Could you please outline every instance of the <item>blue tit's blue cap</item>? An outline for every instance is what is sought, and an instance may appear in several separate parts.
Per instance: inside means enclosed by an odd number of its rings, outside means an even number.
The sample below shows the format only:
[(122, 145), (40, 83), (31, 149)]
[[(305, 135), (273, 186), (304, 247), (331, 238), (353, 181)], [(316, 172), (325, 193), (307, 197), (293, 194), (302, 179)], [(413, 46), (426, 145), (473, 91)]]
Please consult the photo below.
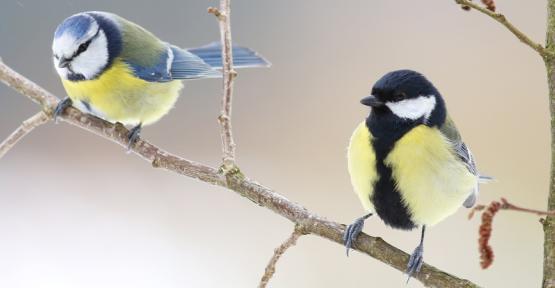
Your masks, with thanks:
[(79, 39), (83, 37), (90, 29), (92, 25), (96, 25), (94, 18), (84, 13), (80, 13), (72, 16), (64, 20), (56, 29), (54, 37), (58, 38), (66, 33), (70, 33), (75, 39)]

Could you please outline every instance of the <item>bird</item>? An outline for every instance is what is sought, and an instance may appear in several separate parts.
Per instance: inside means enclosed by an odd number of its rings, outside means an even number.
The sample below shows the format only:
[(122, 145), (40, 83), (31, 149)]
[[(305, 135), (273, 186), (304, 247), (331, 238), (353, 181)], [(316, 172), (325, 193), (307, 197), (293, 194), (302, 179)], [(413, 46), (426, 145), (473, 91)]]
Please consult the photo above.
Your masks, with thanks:
[[(186, 80), (222, 77), (222, 67), (221, 44), (215, 42), (198, 48), (184, 49), (163, 41), (144, 28), (113, 13), (98, 11), (80, 12), (67, 18), (55, 30), (52, 46), (54, 67), (60, 77), (68, 97), (61, 101), (54, 111), (55, 118), (64, 112), (67, 107), (73, 106), (81, 111), (114, 123), (118, 122), (131, 127), (128, 137), (128, 149), (130, 150), (139, 137), (142, 127), (156, 122), (173, 108), (183, 86), (182, 80)], [(270, 63), (256, 52), (248, 48), (232, 45), (234, 68), (269, 67)]]
[(488, 182), (493, 178), (479, 174), (472, 153), (462, 139), (453, 120), (449, 117), (443, 97), (431, 82), (421, 73), (411, 70), (396, 70), (386, 74), (373, 85), (370, 96), (365, 97), (359, 102), (370, 107), (370, 113), (356, 128), (350, 139), (348, 150), (348, 168), (353, 188), (367, 213), (346, 228), (343, 239), (348, 254), (364, 225), (364, 221), (375, 213), (387, 225), (395, 229), (410, 230), (421, 227), (420, 242), (410, 257), (407, 266), (408, 281), (414, 273), (419, 272), (423, 263), (423, 250), (426, 227), (435, 225), (454, 213), (462, 206), (472, 208), (476, 202), (480, 183)]

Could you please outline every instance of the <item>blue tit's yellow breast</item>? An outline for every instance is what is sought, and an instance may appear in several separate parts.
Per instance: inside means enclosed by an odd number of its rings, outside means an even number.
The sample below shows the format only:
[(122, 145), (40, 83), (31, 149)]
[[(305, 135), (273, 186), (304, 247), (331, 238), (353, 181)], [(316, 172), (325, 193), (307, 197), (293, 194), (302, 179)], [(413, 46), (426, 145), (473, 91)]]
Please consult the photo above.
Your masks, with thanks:
[(348, 168), (353, 187), (363, 206), (368, 211), (373, 211), (374, 209), (371, 200), (373, 192), (373, 187), (378, 178), (376, 170), (376, 156), (371, 143), (372, 141), (372, 136), (366, 126), (364, 121), (358, 125), (351, 137), (348, 149)]
[(412, 221), (416, 224), (433, 225), (455, 212), (477, 185), (477, 177), (468, 171), (466, 167), (459, 159), (447, 138), (436, 128), (421, 125), (412, 129), (396, 142), (393, 148), (384, 161), (387, 166), (391, 167), (393, 179), (397, 189), (401, 195), (411, 214)]
[(93, 80), (73, 81), (66, 80), (62, 81), (68, 95), (73, 101), (75, 106), (84, 111), (95, 115), (109, 121), (135, 125), (139, 123), (146, 125), (155, 122), (168, 112), (173, 106), (183, 85), (181, 81), (161, 82), (149, 82), (136, 77), (130, 67), (120, 59), (116, 58), (110, 68), (103, 72), (100, 76)]

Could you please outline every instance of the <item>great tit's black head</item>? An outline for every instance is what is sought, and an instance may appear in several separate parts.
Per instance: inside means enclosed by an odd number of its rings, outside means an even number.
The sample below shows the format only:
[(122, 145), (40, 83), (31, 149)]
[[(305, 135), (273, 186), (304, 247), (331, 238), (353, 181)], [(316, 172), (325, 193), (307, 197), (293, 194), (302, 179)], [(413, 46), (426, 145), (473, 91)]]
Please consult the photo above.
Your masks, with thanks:
[(386, 74), (373, 85), (371, 95), (362, 99), (361, 104), (372, 107), (377, 113), (387, 114), (391, 113), (401, 119), (412, 121), (420, 121), (427, 123), (432, 114), (442, 114), (440, 116), (445, 114), (445, 109), (443, 101), (439, 92), (422, 74), (411, 70), (397, 70)]

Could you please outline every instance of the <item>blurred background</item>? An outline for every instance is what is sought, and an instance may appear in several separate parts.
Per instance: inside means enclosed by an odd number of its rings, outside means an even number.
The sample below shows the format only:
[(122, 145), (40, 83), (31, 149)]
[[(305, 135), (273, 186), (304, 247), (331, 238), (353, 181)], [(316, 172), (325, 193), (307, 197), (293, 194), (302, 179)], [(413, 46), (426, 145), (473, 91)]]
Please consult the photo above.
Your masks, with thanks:
[[(369, 112), (358, 100), (367, 95), (373, 83), (387, 71), (409, 67), (425, 74), (440, 89), (466, 143), (471, 147), (481, 171), (499, 181), (481, 188), (480, 204), (504, 197), (519, 205), (543, 210), (546, 206), (549, 172), (549, 121), (546, 77), (542, 60), (495, 21), (475, 12), (465, 12), (451, 1), (376, 0), (372, 1), (258, 1), (232, 0), (233, 41), (257, 50), (273, 63), (272, 69), (242, 70), (236, 82), (233, 115), (238, 162), (244, 173), (321, 215), (346, 224), (365, 213), (351, 187), (346, 167), (346, 147), (352, 130)], [(229, 191), (154, 168), (123, 148), (83, 130), (67, 125), (50, 123), (34, 131), (0, 161), (0, 287), (26, 288), (37, 287), (256, 287), (274, 248), (290, 235), (293, 224)], [(1, 0), (0, 11), (0, 57), (13, 68), (62, 98), (65, 94), (52, 65), (50, 45), (54, 29), (66, 17), (85, 10), (108, 10), (143, 25), (162, 39), (182, 47), (199, 46), (219, 39), (218, 24), (205, 10), (218, 1), (171, 1)], [(502, 211), (495, 220), (492, 242), (496, 257), (491, 269), (480, 270), (477, 248), (479, 218), (467, 221), (467, 210), (463, 210), (428, 231), (425, 252), (425, 262), (487, 287), (539, 287), (542, 273), (542, 229), (536, 216)], [(405, 287), (405, 275), (367, 256), (355, 252), (348, 259), (342, 246), (314, 236), (305, 236), (280, 261), (270, 287)], [(221, 96), (221, 80), (189, 81), (175, 108), (159, 122), (144, 129), (142, 137), (178, 155), (216, 167), (220, 160), (220, 139), (217, 121)], [(497, 1), (498, 9), (532, 38), (543, 42), (546, 16), (546, 1)], [(22, 121), (39, 110), (37, 105), (0, 84), (0, 138), (7, 137)], [(396, 231), (386, 227), (378, 218), (371, 218), (363, 231), (379, 237), (410, 253), (418, 243), (419, 231)], [(410, 281), (408, 287), (421, 287), (417, 281)]]

